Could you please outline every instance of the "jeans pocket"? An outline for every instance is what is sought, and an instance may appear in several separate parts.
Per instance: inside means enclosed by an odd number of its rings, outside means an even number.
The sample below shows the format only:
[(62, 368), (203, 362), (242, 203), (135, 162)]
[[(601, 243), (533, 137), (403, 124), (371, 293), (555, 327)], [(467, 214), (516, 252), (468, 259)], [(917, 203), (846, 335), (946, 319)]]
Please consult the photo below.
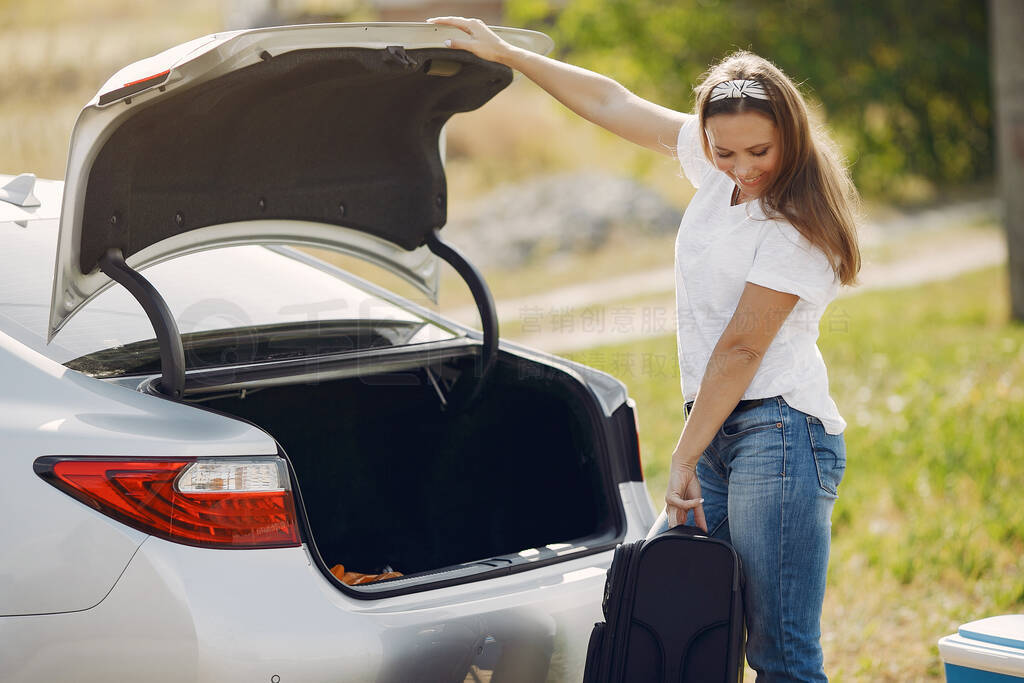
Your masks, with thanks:
[(756, 432), (771, 429), (781, 429), (783, 425), (780, 419), (777, 407), (768, 404), (754, 408), (736, 410), (728, 416), (719, 431), (721, 436), (727, 439), (733, 439)]
[(846, 463), (845, 442), (842, 434), (833, 435), (826, 432), (824, 426), (818, 418), (811, 416), (806, 416), (808, 430), (820, 488), (833, 497), (837, 497), (839, 485), (845, 473)]

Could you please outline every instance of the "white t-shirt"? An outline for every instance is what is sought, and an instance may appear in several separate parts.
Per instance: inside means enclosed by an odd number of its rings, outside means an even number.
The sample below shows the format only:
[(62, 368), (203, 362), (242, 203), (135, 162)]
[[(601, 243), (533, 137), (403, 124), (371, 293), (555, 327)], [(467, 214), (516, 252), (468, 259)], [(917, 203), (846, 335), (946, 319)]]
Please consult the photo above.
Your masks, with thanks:
[(828, 433), (840, 434), (846, 425), (829, 393), (827, 370), (816, 343), (822, 314), (839, 291), (840, 284), (823, 251), (808, 242), (787, 220), (766, 218), (757, 200), (731, 206), (734, 182), (707, 160), (702, 149), (697, 116), (689, 116), (680, 131), (676, 150), (682, 169), (697, 191), (684, 213), (676, 242), (675, 272), (676, 276), (677, 340), (684, 402), (694, 399), (713, 350), (735, 312), (746, 282), (801, 297), (770, 345), (742, 399), (756, 399), (781, 395), (790, 406), (820, 419)]

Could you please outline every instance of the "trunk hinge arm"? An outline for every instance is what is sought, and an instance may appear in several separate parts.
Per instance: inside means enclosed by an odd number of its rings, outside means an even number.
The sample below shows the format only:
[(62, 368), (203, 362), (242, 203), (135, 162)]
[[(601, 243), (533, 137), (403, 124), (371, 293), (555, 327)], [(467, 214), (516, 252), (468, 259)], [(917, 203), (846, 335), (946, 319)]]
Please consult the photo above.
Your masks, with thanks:
[(477, 399), (483, 386), (497, 359), (498, 335), (498, 320), (493, 297), (481, 273), (463, 255), (450, 245), (440, 239), (439, 228), (435, 228), (426, 238), (426, 243), (430, 251), (449, 263), (468, 285), (473, 296), (480, 316), (483, 335), (483, 344), (481, 357), (476, 369), (477, 379), (462, 407), (468, 407)]
[(107, 251), (100, 260), (100, 270), (112, 279), (125, 287), (142, 306), (154, 329), (159, 345), (161, 361), (161, 377), (158, 389), (165, 395), (178, 401), (182, 398), (185, 380), (185, 365), (183, 343), (173, 316), (166, 302), (154, 286), (137, 271), (127, 265), (121, 250), (113, 247)]

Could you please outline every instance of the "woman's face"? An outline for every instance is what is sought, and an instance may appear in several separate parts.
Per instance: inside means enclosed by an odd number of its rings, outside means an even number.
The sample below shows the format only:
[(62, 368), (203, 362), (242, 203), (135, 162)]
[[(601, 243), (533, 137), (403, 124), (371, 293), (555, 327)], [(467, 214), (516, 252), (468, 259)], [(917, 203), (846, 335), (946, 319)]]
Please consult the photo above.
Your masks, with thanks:
[(731, 177), (747, 197), (758, 197), (771, 184), (781, 156), (777, 127), (771, 119), (759, 113), (747, 112), (714, 115), (706, 120), (706, 131), (716, 166)]

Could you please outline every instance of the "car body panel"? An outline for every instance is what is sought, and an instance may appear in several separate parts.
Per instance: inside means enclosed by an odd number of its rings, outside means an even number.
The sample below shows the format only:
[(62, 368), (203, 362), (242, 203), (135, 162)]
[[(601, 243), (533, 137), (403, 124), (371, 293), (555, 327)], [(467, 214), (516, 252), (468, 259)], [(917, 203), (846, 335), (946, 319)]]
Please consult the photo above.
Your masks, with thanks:
[(0, 333), (0, 374), (9, 390), (0, 397), (0, 436), (6, 475), (0, 479), (0, 497), (6, 509), (18, 514), (0, 527), (0, 615), (37, 614), (87, 609), (99, 603), (114, 584), (145, 535), (89, 509), (41, 480), (30, 465), (38, 457), (51, 455), (154, 456), (191, 456), (276, 454), (277, 448), (273, 438), (243, 422), (127, 389), (71, 371)]
[[(592, 557), (564, 562), (554, 571), (520, 573), (480, 583), (371, 602), (353, 600), (335, 590), (313, 564), (303, 548), (236, 552), (196, 549), (152, 538), (146, 540), (107, 599), (91, 610), (71, 614), (0, 619), (0, 653), (9, 681), (59, 680), (71, 670), (82, 672), (77, 681), (141, 680), (150, 681), (195, 681), (315, 680), (376, 681), (383, 683), (404, 683), (415, 680), (451, 680), (456, 670), (506, 668), (506, 672), (547, 670), (556, 649), (570, 679), (578, 675), (587, 645), (579, 636), (600, 616), (599, 596), (605, 575)], [(62, 645), (44, 654), (37, 643), (45, 637)], [(597, 561), (604, 567), (611, 561), (611, 551)], [(536, 680), (536, 676), (514, 677), (509, 680)]]
[[(246, 551), (198, 549), (148, 538), (104, 601), (92, 609), (68, 614), (1, 618), (0, 623), (0, 657), (8, 681), (60, 680), (70, 669), (79, 673), (75, 680), (205, 681), (296, 680), (343, 680), (400, 683), (412, 680), (444, 680), (444, 673), (472, 665), (487, 672), (505, 655), (504, 667), (514, 658), (527, 670), (548, 666), (564, 674), (556, 679), (573, 680), (581, 674), (589, 625), (601, 619), (599, 599), (612, 552), (567, 561), (539, 572), (523, 572), (480, 583), (433, 590), (379, 601), (354, 600), (337, 591), (317, 569), (305, 548)], [(653, 519), (642, 481), (619, 485), (631, 529), (644, 530)], [(39, 647), (43, 642), (60, 642), (58, 650)], [(526, 676), (509, 680), (534, 680)]]
[[(138, 269), (181, 252), (207, 248), (219, 243), (269, 242), (274, 235), (243, 235), (227, 224), (260, 216), (303, 220), (309, 231), (288, 232), (287, 243), (302, 235), (318, 245), (353, 243), (355, 251), (370, 253), (382, 266), (394, 262), (396, 272), (436, 299), (437, 269), (424, 252), (409, 258), (402, 253), (422, 249), (424, 232), (445, 224), (444, 178), (439, 139), (442, 125), (452, 113), (478, 107), (511, 80), (511, 70), (460, 51), (447, 50), (441, 42), (455, 30), (426, 24), (300, 26), (233, 32), (197, 40), (122, 71), (80, 113), (71, 139), (48, 335), (51, 340), (67, 319), (110, 280), (96, 269), (96, 254), (119, 247), (129, 266)], [(320, 137), (370, 153), (374, 145), (408, 139), (410, 144), (390, 150), (387, 164), (370, 164), (358, 154), (319, 155), (319, 164), (311, 168), (309, 155), (291, 154), (292, 163), (253, 171), (260, 148), (275, 138), (270, 132), (294, 116), (293, 133), (307, 147), (317, 145)], [(201, 197), (204, 186), (181, 186), (185, 179), (164, 168), (174, 151), (186, 149), (189, 139), (201, 139), (204, 125), (215, 142), (223, 139), (229, 153), (201, 143), (198, 150), (180, 153), (205, 155), (196, 163), (181, 159), (182, 168), (200, 169), (224, 163), (212, 176), (229, 184), (232, 190)], [(438, 89), (410, 114), (402, 136), (375, 111), (388, 111), (400, 122), (409, 103), (395, 103), (405, 81), (399, 81), (374, 104), (365, 84), (390, 81), (413, 78), (423, 94)], [(347, 91), (352, 88), (361, 109), (349, 106), (344, 115), (380, 128), (375, 137), (361, 140), (362, 131), (330, 119)], [(542, 33), (502, 28), (502, 36), (528, 49), (547, 52), (553, 45)], [(128, 85), (155, 72), (154, 86), (108, 102), (104, 99), (119, 82)], [(248, 138), (219, 135), (217, 125), (236, 129), (245, 122), (235, 118), (258, 120), (265, 130)], [(135, 186), (144, 168), (155, 169), (164, 190)], [(203, 113), (180, 130), (173, 128), (182, 116), (165, 113), (170, 106)], [(266, 101), (258, 116), (248, 110), (254, 92), (266, 86)], [(331, 61), (356, 64), (353, 74), (332, 75)], [(304, 90), (280, 92), (299, 71)], [(184, 208), (167, 215), (153, 203), (177, 202)], [(453, 72), (431, 71), (434, 59), (455, 65)], [(361, 70), (375, 59), (381, 64), (368, 80)], [(170, 139), (149, 130), (155, 125), (169, 125)], [(374, 234), (379, 240), (351, 239), (356, 232)], [(404, 180), (391, 186), (381, 181), (396, 174)], [(405, 50), (419, 50), (420, 61), (408, 58)], [(316, 222), (356, 229), (337, 231)], [(332, 78), (347, 79), (339, 91)], [(239, 178), (225, 178), (229, 167)], [(401, 173), (419, 180), (409, 184)], [(180, 200), (167, 192), (179, 190)]]

